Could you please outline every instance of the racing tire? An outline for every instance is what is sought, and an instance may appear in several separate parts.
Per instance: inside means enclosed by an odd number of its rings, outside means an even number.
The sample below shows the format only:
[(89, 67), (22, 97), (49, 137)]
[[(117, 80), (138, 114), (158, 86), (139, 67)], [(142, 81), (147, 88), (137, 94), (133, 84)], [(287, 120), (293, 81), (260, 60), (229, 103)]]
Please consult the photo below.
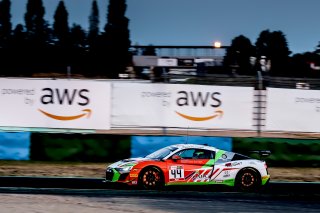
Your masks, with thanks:
[(246, 192), (254, 192), (258, 191), (261, 186), (261, 178), (256, 170), (255, 170), (251, 168), (245, 168), (238, 173), (235, 180), (235, 187), (237, 191)]
[(139, 186), (143, 189), (154, 190), (158, 190), (163, 188), (164, 186), (164, 179), (163, 174), (161, 170), (155, 167), (147, 167), (140, 172), (139, 177), (139, 183), (138, 181)]

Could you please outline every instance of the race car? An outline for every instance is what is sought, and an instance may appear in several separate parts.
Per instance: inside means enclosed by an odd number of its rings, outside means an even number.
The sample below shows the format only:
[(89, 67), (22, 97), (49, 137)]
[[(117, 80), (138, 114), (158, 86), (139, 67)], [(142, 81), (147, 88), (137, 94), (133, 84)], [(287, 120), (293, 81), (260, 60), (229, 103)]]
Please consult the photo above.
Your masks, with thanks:
[[(270, 179), (265, 160), (251, 158), (245, 155), (216, 148), (208, 145), (190, 144), (175, 144), (160, 149), (144, 157), (136, 158), (124, 159), (107, 166), (106, 170), (105, 181), (109, 182), (124, 183), (128, 185), (135, 185), (145, 189), (162, 189), (166, 186), (175, 185), (204, 185), (221, 184), (234, 187), (238, 190), (245, 191), (253, 191), (259, 189), (268, 183)], [(259, 154), (264, 155), (271, 154), (267, 151), (259, 151)]]

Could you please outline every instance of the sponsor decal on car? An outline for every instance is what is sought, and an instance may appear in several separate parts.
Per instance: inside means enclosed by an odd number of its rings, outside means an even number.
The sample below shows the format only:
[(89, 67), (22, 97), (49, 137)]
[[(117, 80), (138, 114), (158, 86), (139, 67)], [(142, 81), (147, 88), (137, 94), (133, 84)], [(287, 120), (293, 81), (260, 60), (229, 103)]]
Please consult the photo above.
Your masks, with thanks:
[(242, 162), (236, 162), (232, 163), (232, 166), (238, 166), (242, 164)]
[(231, 171), (227, 170), (225, 171), (224, 172), (223, 178), (224, 176), (224, 178), (229, 177), (230, 177), (230, 172)]

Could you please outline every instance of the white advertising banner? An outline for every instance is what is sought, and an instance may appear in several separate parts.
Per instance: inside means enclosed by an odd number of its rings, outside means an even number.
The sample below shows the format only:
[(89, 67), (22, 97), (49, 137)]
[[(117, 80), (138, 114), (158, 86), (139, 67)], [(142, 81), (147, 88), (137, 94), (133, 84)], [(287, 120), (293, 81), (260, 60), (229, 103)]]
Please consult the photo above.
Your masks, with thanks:
[(264, 130), (271, 131), (283, 131), (306, 132), (320, 132), (320, 127), (319, 123), (320, 119), (320, 90), (309, 90), (287, 89), (268, 88), (267, 99), (266, 129)]
[(213, 86), (170, 84), (122, 83), (113, 83), (112, 119), (111, 122), (112, 126), (119, 127), (129, 126), (142, 127), (194, 128), (217, 129), (233, 129), (252, 130), (253, 91), (253, 87), (239, 87)]
[(110, 129), (110, 113), (111, 87), (110, 83), (105, 82), (78, 80), (47, 80), (25, 79), (0, 79), (0, 126), (11, 127), (28, 127), (51, 128), (89, 129)]

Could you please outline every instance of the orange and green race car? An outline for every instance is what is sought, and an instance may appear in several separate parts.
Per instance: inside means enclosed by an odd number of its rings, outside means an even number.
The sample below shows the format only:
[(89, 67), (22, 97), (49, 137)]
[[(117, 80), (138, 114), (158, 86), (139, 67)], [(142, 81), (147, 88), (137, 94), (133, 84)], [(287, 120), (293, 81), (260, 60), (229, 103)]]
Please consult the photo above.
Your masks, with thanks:
[[(270, 176), (267, 169), (267, 165), (265, 161), (252, 158), (238, 153), (222, 150), (211, 146), (195, 144), (177, 144), (165, 147), (154, 152), (144, 157), (126, 159), (113, 163), (106, 168), (106, 172), (105, 181), (123, 183), (140, 186), (146, 189), (159, 189), (164, 186), (175, 185), (201, 185), (222, 184), (235, 187), (242, 191), (247, 191), (256, 190), (270, 181)], [(259, 153), (265, 155), (269, 154), (269, 151)]]

